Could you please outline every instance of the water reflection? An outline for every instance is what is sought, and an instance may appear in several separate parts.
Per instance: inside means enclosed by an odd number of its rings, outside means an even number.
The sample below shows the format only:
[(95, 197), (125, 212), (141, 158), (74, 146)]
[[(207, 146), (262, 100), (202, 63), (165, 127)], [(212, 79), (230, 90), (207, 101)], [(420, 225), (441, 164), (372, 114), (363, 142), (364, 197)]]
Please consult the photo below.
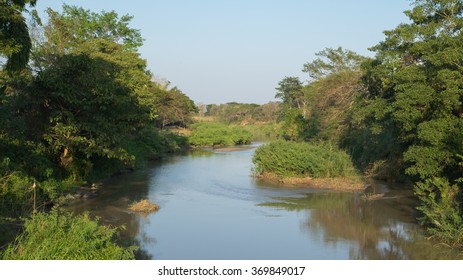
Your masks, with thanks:
[[(78, 201), (66, 207), (78, 215), (86, 211), (88, 211), (92, 217), (98, 217), (100, 222), (104, 224), (120, 228), (120, 237), (124, 246), (130, 246), (134, 245), (140, 248), (136, 253), (136, 259), (152, 259), (152, 255), (143, 249), (146, 243), (155, 243), (155, 239), (148, 236), (140, 240), (137, 237), (143, 224), (147, 222), (147, 218), (127, 210), (129, 206), (133, 201), (137, 201), (148, 196), (148, 183), (151, 179), (151, 170), (144, 170), (120, 176), (107, 180), (104, 185), (98, 192), (98, 197), (91, 199)], [(153, 165), (152, 168), (159, 167)]]
[(327, 192), (308, 193), (298, 197), (276, 197), (273, 201), (260, 204), (260, 206), (264, 206), (306, 213), (305, 218), (302, 222), (301, 230), (312, 236), (322, 236), (323, 241), (328, 245), (349, 244), (349, 259), (459, 259), (463, 258), (461, 253), (438, 244), (434, 244), (425, 239), (422, 232), (415, 222), (415, 212), (413, 208), (414, 202), (410, 193), (402, 190), (392, 190), (383, 197), (376, 200), (366, 200), (363, 194)]
[[(137, 244), (141, 248), (136, 257), (140, 259), (340, 259), (449, 259), (462, 257), (456, 252), (436, 245), (425, 239), (416, 224), (414, 208), (415, 204), (411, 195), (402, 189), (390, 190), (379, 200), (364, 200), (361, 194), (328, 192), (303, 188), (287, 188), (257, 181), (250, 176), (253, 150), (230, 151), (226, 150), (195, 151), (186, 155), (173, 156), (147, 169), (116, 177), (105, 182), (96, 198), (79, 202), (69, 207), (76, 212), (89, 211), (92, 215), (101, 217), (103, 223), (126, 227), (122, 234), (128, 244)], [(159, 211), (145, 216), (126, 210), (131, 202), (146, 198), (162, 207)], [(385, 192), (381, 186), (378, 191)]]

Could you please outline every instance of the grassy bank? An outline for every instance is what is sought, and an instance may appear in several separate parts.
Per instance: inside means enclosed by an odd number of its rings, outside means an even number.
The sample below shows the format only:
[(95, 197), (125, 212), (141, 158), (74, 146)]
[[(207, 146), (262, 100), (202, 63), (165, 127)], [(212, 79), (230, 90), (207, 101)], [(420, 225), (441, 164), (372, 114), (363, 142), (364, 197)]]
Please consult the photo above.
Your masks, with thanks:
[(275, 181), (285, 184), (296, 185), (306, 184), (314, 187), (323, 188), (348, 189), (350, 190), (362, 188), (363, 184), (348, 154), (344, 151), (325, 143), (299, 143), (279, 140), (264, 145), (257, 148), (253, 157), (254, 169), (255, 175), (266, 180)]
[(2, 255), (2, 259), (9, 260), (126, 260), (135, 258), (134, 251), (138, 248), (134, 247), (125, 248), (118, 245), (118, 233), (117, 228), (112, 228), (98, 224), (98, 220), (92, 219), (86, 214), (78, 216), (74, 216), (70, 213), (62, 209), (55, 208), (49, 213), (41, 212), (33, 215), (29, 218), (25, 220), (23, 232), (17, 236), (14, 242), (10, 243)]
[(220, 123), (210, 123), (202, 122), (191, 125), (191, 134), (189, 137), (189, 142), (192, 147), (218, 147), (238, 145), (251, 144), (252, 134), (241, 127), (236, 125), (228, 125)]

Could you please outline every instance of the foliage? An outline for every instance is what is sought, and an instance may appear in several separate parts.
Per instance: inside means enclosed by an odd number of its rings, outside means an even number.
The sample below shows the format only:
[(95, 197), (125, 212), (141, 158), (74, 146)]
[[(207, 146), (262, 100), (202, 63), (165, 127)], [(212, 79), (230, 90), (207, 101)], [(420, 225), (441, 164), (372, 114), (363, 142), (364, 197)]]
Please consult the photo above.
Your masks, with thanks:
[(86, 214), (75, 216), (66, 211), (55, 208), (49, 213), (38, 213), (25, 220), (24, 232), (18, 236), (14, 242), (10, 244), (3, 254), (3, 259), (56, 260), (101, 260), (105, 259), (110, 260), (134, 259), (134, 247), (124, 248), (116, 244), (117, 229), (98, 225), (98, 220), (93, 220)]
[(43, 120), (42, 127), (36, 127), (53, 153), (59, 155), (60, 165), (71, 173), (74, 179), (85, 178), (92, 167), (91, 159), (95, 157), (114, 158), (129, 164), (134, 158), (122, 148), (122, 140), (136, 134), (138, 129), (149, 121), (149, 109), (140, 105), (130, 88), (118, 82), (116, 78), (119, 67), (111, 62), (85, 54), (63, 56), (59, 61), (60, 63), (41, 72), (31, 86), (30, 99), (35, 106), (34, 114), (30, 116), (31, 125), (36, 124), (37, 120)]
[(374, 48), (378, 53), (365, 77), (369, 89), (365, 94), (363, 104), (365, 108), (362, 123), (380, 133), (385, 130), (392, 130), (400, 144), (400, 152), (404, 154), (404, 160), (407, 164), (406, 173), (423, 179), (438, 176), (442, 174), (455, 175), (463, 171), (458, 166), (458, 159), (456, 155), (463, 151), (463, 146), (460, 140), (463, 132), (462, 110), (463, 90), (463, 71), (461, 65), (463, 57), (460, 44), (463, 36), (458, 30), (463, 23), (461, 1), (430, 1), (416, 1), (414, 8), (406, 13), (413, 22), (409, 24), (401, 24), (394, 30), (386, 32), (386, 40)]
[(17, 72), (25, 68), (29, 58), (29, 54), (32, 46), (24, 16), (22, 14), (26, 9), (27, 4), (32, 7), (36, 5), (36, 0), (18, 0), (14, 1), (10, 0), (0, 0), (0, 55), (6, 57), (7, 61), (5, 66), (5, 70), (10, 73)]
[(281, 123), (273, 122), (265, 122), (267, 123), (249, 124), (241, 127), (245, 130), (251, 133), (252, 135), (252, 140), (255, 141), (266, 141), (275, 140), (279, 138), (281, 134)]
[(280, 104), (276, 102), (271, 102), (261, 105), (255, 104), (239, 103), (233, 102), (229, 102), (229, 103), (217, 105), (215, 104), (210, 104), (206, 106), (205, 110), (204, 115), (209, 117), (213, 117), (219, 122), (239, 124), (245, 125), (250, 124), (266, 122), (272, 122), (276, 121), (279, 109)]
[(285, 141), (279, 140), (261, 146), (257, 148), (253, 157), (253, 162), (255, 166), (255, 171), (260, 174), (265, 173), (269, 173), (274, 174), (282, 178), (287, 177), (301, 177), (324, 178), (347, 177), (356, 177), (356, 171), (350, 158), (346, 152), (326, 143), (313, 143)]
[(122, 46), (126, 50), (134, 52), (142, 45), (143, 41), (139, 30), (134, 29), (129, 26), (132, 16), (126, 15), (120, 17), (115, 11), (108, 12), (104, 11), (100, 13), (95, 13), (79, 7), (63, 4), (61, 13), (47, 8), (48, 22), (43, 31), (44, 41), (37, 40), (35, 43), (34, 58), (35, 65), (41, 69), (43, 64), (51, 64), (53, 60), (50, 54), (54, 54), (59, 56), (70, 53), (80, 48), (80, 46), (88, 41), (92, 41), (96, 39), (100, 39), (108, 42), (112, 42)]
[(229, 126), (224, 124), (216, 123), (198, 123), (191, 126), (192, 130), (191, 136), (189, 136), (189, 141), (190, 145), (199, 147), (208, 146), (229, 146), (236, 145), (249, 144), (252, 138), (252, 134), (244, 129), (238, 126)]
[(281, 114), (280, 118), (284, 123), (284, 138), (290, 140), (319, 140), (339, 143), (341, 136), (346, 127), (346, 113), (351, 106), (358, 89), (358, 83), (360, 76), (360, 65), (365, 58), (349, 50), (327, 48), (317, 54), (318, 58), (311, 62), (305, 64), (303, 71), (308, 73), (312, 80), (305, 85), (297, 77), (285, 77), (280, 83), (275, 97), (282, 99)]
[[(390, 167), (407, 175), (410, 180), (419, 182), (416, 186), (416, 193), (422, 202), (420, 207), (430, 231), (448, 241), (453, 233), (456, 242), (461, 242), (461, 237), (457, 233), (461, 228), (460, 221), (462, 213), (460, 208), (462, 188), (454, 188), (463, 171), (460, 161), (459, 155), (463, 154), (463, 143), (461, 139), (463, 132), (463, 54), (462, 49), (463, 35), (461, 31), (463, 24), (463, 2), (459, 0), (419, 0), (414, 2), (414, 7), (405, 13), (410, 19), (410, 23), (400, 25), (393, 30), (385, 31), (386, 39), (372, 49), (377, 52), (376, 57), (365, 64), (365, 74), (362, 78), (364, 85), (364, 89), (359, 96), (351, 117), (351, 130), (348, 135), (350, 146), (358, 154), (370, 155), (363, 160), (365, 163), (385, 160)], [(446, 196), (455, 191), (451, 199)]]
[[(20, 13), (25, 11), (26, 4), (34, 5), (35, 1), (0, 1), (0, 39), (2, 59), (15, 64), (20, 71), (0, 71), (0, 161), (0, 200), (2, 214), (16, 216), (29, 214), (32, 210), (33, 192), (31, 186), (36, 183), (37, 208), (42, 209), (73, 189), (74, 185), (90, 180), (101, 179), (115, 174), (122, 169), (144, 166), (144, 161), (160, 157), (163, 153), (181, 150), (188, 144), (186, 138), (168, 133), (160, 133), (156, 127), (158, 112), (175, 112), (177, 106), (189, 106), (188, 115), (175, 115), (185, 121), (189, 118), (194, 107), (193, 102), (177, 88), (158, 91), (158, 84), (153, 81), (145, 60), (136, 51), (143, 41), (139, 31), (130, 27), (131, 16), (119, 16), (114, 12), (95, 13), (77, 7), (64, 5), (62, 13), (48, 9), (49, 20), (43, 27), (37, 26), (32, 38), (31, 69), (26, 67), (29, 50), (20, 45), (31, 41), (26, 27), (21, 34), (16, 28), (15, 24), (24, 24), (24, 19)], [(162, 103), (162, 97), (166, 92), (171, 95), (168, 103)], [(14, 59), (15, 54), (22, 55), (21, 61)]]
[(318, 58), (311, 62), (305, 63), (302, 71), (308, 73), (311, 78), (315, 80), (319, 80), (327, 77), (333, 74), (336, 74), (344, 72), (355, 72), (359, 70), (361, 63), (366, 57), (359, 55), (352, 51), (348, 50), (343, 50), (341, 46), (336, 49), (328, 48), (315, 54)]
[(419, 198), (422, 204), (418, 208), (423, 214), (420, 220), (423, 224), (427, 226), (427, 230), (431, 236), (439, 239), (456, 246), (463, 244), (463, 209), (461, 201), (461, 191), (462, 183), (452, 185), (444, 178), (433, 178), (422, 182), (418, 182), (415, 187), (415, 192)]
[[(0, 216), (8, 217), (17, 216), (23, 216), (32, 213), (34, 205), (36, 206), (35, 210), (43, 210), (49, 204), (65, 194), (73, 191), (75, 184), (70, 181), (59, 181), (50, 177), (43, 180), (37, 180), (27, 175), (26, 171), (20, 171), (20, 166), (13, 162), (7, 157), (2, 157), (0, 164)], [(34, 191), (35, 193), (35, 202), (34, 199)]]
[(157, 99), (155, 104), (157, 111), (156, 123), (158, 127), (163, 128), (167, 126), (176, 126), (185, 127), (192, 123), (192, 114), (197, 113), (198, 109), (192, 100), (176, 87), (169, 89), (160, 87), (158, 84), (152, 88)]

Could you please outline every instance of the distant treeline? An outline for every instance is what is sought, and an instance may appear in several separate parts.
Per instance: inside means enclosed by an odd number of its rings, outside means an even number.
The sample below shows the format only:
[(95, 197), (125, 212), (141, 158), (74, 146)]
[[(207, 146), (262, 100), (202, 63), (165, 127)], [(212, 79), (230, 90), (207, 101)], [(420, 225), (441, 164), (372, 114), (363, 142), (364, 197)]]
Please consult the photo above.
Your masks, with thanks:
[(281, 102), (271, 102), (261, 105), (244, 103), (230, 102), (225, 104), (210, 104), (206, 105), (202, 104), (197, 104), (200, 116), (204, 116), (213, 117), (217, 121), (226, 123), (245, 124), (261, 123), (266, 122), (273, 122), (277, 120), (279, 113)]

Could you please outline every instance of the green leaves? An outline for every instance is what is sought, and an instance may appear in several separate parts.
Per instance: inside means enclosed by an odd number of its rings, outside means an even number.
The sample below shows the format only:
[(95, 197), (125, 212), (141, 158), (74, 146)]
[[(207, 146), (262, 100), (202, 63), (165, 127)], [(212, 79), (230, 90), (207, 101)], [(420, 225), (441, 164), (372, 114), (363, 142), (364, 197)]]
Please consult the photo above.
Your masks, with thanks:
[(340, 47), (336, 49), (328, 48), (315, 54), (318, 58), (311, 62), (304, 64), (303, 72), (308, 73), (311, 78), (316, 80), (322, 78), (329, 76), (329, 75), (346, 71), (358, 71), (362, 62), (366, 58), (349, 50), (344, 50)]
[[(461, 189), (455, 184), (462, 179), (462, 170), (458, 162), (463, 149), (462, 137), (463, 133), (463, 34), (461, 30), (463, 26), (463, 0), (418, 0), (411, 11), (405, 12), (411, 18), (411, 23), (399, 25), (396, 29), (385, 32), (387, 38), (372, 49), (378, 51), (375, 60), (368, 63), (363, 81), (367, 90), (361, 96), (367, 99), (358, 101), (365, 106), (352, 114), (359, 123), (352, 123), (351, 133), (357, 129), (364, 132), (379, 127), (380, 135), (393, 135), (393, 139), (385, 138), (376, 142), (363, 142), (352, 146), (362, 146), (363, 151), (388, 151), (371, 153), (379, 158), (372, 157), (370, 161), (387, 159), (390, 165), (404, 170), (416, 184), (415, 192), (422, 202), (420, 208), (431, 233), (446, 241), (453, 240), (462, 243)], [(394, 141), (394, 145), (390, 145), (385, 141)], [(391, 159), (391, 154), (399, 158), (395, 160)], [(381, 109), (388, 113), (378, 114)]]
[(86, 41), (94, 39), (102, 39), (109, 42), (113, 42), (121, 45), (128, 50), (135, 51), (143, 44), (143, 40), (141, 36), (140, 31), (129, 27), (129, 24), (133, 17), (128, 15), (119, 17), (117, 13), (113, 11), (109, 12), (103, 11), (99, 13), (92, 12), (76, 6), (71, 6), (64, 4), (63, 9), (61, 13), (48, 9), (49, 22), (46, 28), (46, 34), (48, 41), (48, 47), (53, 47), (58, 51), (66, 52), (70, 51)]
[[(136, 135), (136, 131), (149, 122), (149, 108), (140, 104), (132, 89), (118, 80), (122, 67), (109, 61), (84, 54), (61, 56), (58, 63), (41, 72), (31, 87), (30, 97), (34, 104), (39, 104), (38, 117), (48, 119), (48, 123), (45, 127), (43, 133), (44, 138), (55, 152), (61, 154), (61, 164), (65, 167), (71, 166), (71, 162), (79, 160), (86, 160), (95, 156), (117, 159), (128, 163), (133, 160), (122, 147), (123, 139)], [(83, 170), (75, 170), (72, 172), (80, 172)]]
[(29, 54), (32, 46), (26, 22), (21, 12), (27, 11), (25, 7), (28, 4), (34, 7), (36, 0), (20, 0), (16, 1), (0, 0), (0, 55), (6, 56), (7, 62), (4, 69), (9, 73), (17, 72), (25, 68), (29, 58)]

